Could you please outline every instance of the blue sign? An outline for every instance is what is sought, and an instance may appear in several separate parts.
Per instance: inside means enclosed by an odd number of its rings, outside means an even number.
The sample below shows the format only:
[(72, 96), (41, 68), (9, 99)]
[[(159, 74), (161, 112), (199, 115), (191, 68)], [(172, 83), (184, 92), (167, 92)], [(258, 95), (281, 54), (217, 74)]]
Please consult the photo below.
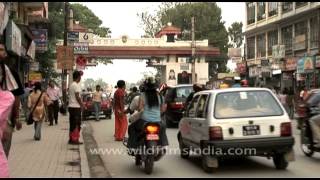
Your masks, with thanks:
[(36, 45), (36, 51), (38, 51), (43, 52), (48, 50), (48, 30), (46, 29), (34, 29), (33, 28), (32, 33), (34, 37), (34, 41)]

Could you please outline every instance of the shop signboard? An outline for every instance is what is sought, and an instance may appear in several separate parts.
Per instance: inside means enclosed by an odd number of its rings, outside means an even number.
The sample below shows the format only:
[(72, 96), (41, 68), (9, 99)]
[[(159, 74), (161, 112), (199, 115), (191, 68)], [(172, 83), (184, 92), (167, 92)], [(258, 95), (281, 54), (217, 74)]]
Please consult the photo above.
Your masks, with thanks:
[(180, 66), (180, 70), (183, 71), (188, 71), (189, 69), (189, 64), (187, 63), (181, 63)]
[(37, 82), (41, 82), (42, 81), (42, 77), (41, 73), (34, 72), (30, 72), (29, 75), (29, 81), (34, 82), (32, 83)]
[(273, 59), (280, 59), (285, 57), (285, 45), (275, 45), (273, 46), (272, 47), (272, 55)]
[(285, 70), (288, 71), (292, 71), (296, 70), (297, 66), (297, 59), (293, 57), (289, 57), (291, 58), (287, 58), (285, 61)]
[(32, 41), (27, 52), (27, 54), (33, 61), (35, 58), (35, 43), (36, 42)]
[(15, 23), (11, 20), (10, 22), (9, 20), (6, 30), (6, 44), (7, 50), (12, 52), (19, 56), (21, 56), (21, 48), (22, 40), (21, 31)]
[(67, 37), (68, 42), (70, 43), (79, 42), (79, 32), (78, 32), (70, 31), (72, 32), (68, 32)]
[(73, 48), (69, 46), (57, 46), (57, 68), (60, 69), (64, 69), (71, 70), (73, 69), (74, 61)]
[(36, 46), (36, 51), (39, 52), (44, 52), (48, 50), (48, 30), (46, 29), (33, 29), (32, 32)]
[(304, 60), (304, 71), (305, 73), (309, 73), (313, 72), (314, 68), (314, 64), (313, 57), (305, 57)]
[(74, 43), (73, 48), (73, 53), (76, 54), (89, 54), (89, 43)]

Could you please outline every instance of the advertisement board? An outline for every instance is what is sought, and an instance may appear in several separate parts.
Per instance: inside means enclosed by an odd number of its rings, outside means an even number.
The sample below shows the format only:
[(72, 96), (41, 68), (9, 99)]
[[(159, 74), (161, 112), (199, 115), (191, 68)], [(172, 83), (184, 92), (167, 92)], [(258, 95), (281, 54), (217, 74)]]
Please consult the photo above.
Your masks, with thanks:
[(41, 73), (34, 72), (30, 72), (29, 75), (29, 81), (34, 82), (41, 82), (42, 81), (42, 77)]
[(56, 48), (57, 54), (57, 68), (59, 69), (63, 69), (72, 70), (73, 68), (74, 62), (73, 47), (67, 46), (57, 46), (57, 50)]
[(21, 50), (22, 40), (21, 31), (15, 23), (11, 20), (10, 22), (9, 20), (6, 30), (6, 44), (7, 50), (12, 52), (19, 56), (21, 56)]
[(74, 43), (73, 46), (73, 53), (76, 54), (89, 54), (89, 43)]
[(48, 30), (46, 29), (32, 29), (32, 33), (34, 37), (34, 41), (36, 45), (36, 51), (39, 52), (44, 52), (48, 50)]

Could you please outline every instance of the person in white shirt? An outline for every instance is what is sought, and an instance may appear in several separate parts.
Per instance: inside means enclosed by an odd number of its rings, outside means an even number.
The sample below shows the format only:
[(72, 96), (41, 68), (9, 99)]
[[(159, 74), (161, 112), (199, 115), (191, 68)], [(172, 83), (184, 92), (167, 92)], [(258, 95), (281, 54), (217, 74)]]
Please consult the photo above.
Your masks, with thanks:
[(75, 71), (73, 74), (73, 81), (74, 81), (69, 88), (69, 105), (68, 109), (69, 113), (69, 120), (70, 126), (69, 133), (69, 144), (84, 144), (81, 142), (79, 142), (81, 125), (81, 110), (85, 108), (82, 101), (80, 96), (81, 90), (80, 82), (81, 80), (81, 75), (79, 71)]
[(55, 82), (51, 81), (49, 82), (49, 86), (46, 91), (50, 101), (49, 102), (48, 109), (48, 113), (50, 125), (48, 126), (52, 126), (53, 124), (53, 120), (55, 120), (55, 123), (57, 126), (58, 122), (59, 104), (59, 100), (61, 96), (60, 97), (59, 88), (55, 87), (54, 83)]
[(97, 85), (96, 88), (96, 92), (93, 93), (93, 101), (95, 112), (96, 117), (96, 121), (99, 121), (99, 117), (101, 109), (102, 95), (102, 91), (100, 91), (100, 87), (101, 89), (100, 85)]

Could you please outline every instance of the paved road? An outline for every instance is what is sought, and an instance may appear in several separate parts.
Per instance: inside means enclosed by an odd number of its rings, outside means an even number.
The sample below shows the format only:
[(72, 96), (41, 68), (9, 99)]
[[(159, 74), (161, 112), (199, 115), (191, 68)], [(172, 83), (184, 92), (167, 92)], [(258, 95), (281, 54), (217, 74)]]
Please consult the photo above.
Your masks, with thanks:
[[(167, 155), (155, 164), (154, 170), (151, 177), (320, 177), (320, 173), (319, 169), (320, 165), (320, 153), (316, 154), (313, 158), (309, 158), (303, 155), (299, 147), (299, 140), (298, 131), (294, 132), (296, 140), (295, 149), (296, 161), (290, 163), (288, 169), (284, 171), (275, 170), (272, 159), (269, 160), (265, 158), (257, 157), (252, 157), (241, 160), (226, 160), (220, 164), (218, 171), (212, 174), (208, 174), (203, 171), (201, 167), (200, 156), (192, 156), (187, 160), (180, 158), (179, 154)], [(125, 148), (121, 142), (115, 142), (113, 138), (114, 128), (114, 119), (110, 120), (103, 120), (99, 122), (89, 121), (89, 123), (92, 127), (94, 137), (100, 150), (119, 149), (125, 153), (119, 154), (104, 154), (100, 153), (100, 154), (105, 165), (112, 177), (150, 177), (144, 173), (143, 169), (135, 166), (133, 157), (128, 156), (125, 152)], [(170, 148), (178, 148), (178, 143), (176, 139), (177, 129), (168, 129), (167, 134), (169, 138)]]

